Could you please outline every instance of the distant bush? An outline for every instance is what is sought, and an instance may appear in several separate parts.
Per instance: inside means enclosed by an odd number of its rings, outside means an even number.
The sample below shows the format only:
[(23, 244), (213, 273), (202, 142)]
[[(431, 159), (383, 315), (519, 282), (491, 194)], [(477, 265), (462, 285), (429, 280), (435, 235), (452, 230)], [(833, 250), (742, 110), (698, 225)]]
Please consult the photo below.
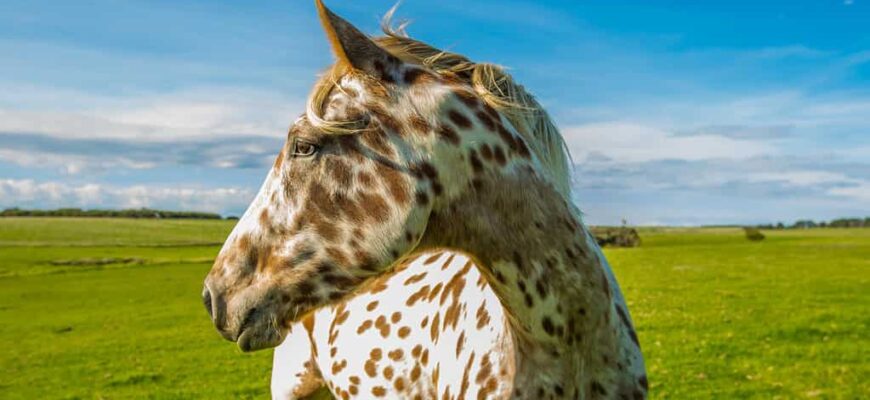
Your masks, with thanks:
[(16, 208), (11, 208), (0, 211), (0, 217), (83, 217), (106, 218), (126, 218), (149, 219), (221, 219), (221, 215), (214, 213), (199, 212), (189, 211), (172, 211), (149, 209), (103, 210), (96, 209), (92, 210), (84, 210), (77, 208), (67, 208), (52, 210), (27, 210)]
[(750, 227), (744, 227), (744, 230), (746, 238), (751, 241), (760, 241), (765, 239), (765, 237), (758, 228)]
[(600, 247), (637, 247), (641, 245), (641, 239), (636, 229), (623, 226), (624, 227), (594, 227), (590, 229)]

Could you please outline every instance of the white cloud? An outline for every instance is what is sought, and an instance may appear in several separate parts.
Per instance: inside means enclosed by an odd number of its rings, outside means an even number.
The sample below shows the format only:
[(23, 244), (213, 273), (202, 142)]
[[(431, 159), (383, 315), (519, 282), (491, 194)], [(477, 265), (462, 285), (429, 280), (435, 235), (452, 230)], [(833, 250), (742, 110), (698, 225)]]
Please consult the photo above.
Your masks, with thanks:
[(78, 185), (56, 182), (39, 182), (29, 179), (0, 179), (0, 207), (43, 208), (66, 207), (75, 206), (88, 208), (97, 207), (120, 208), (139, 208), (143, 207), (205, 211), (227, 213), (245, 209), (255, 194), (251, 189), (230, 187), (224, 188), (162, 187), (141, 185), (122, 187), (89, 183)]
[(843, 174), (825, 171), (806, 171), (794, 170), (796, 171), (772, 172), (754, 172), (747, 175), (745, 179), (749, 182), (757, 183), (772, 182), (783, 183), (790, 186), (801, 187), (808, 187), (820, 185), (840, 184), (844, 183), (849, 184), (860, 183), (861, 180), (847, 177)]
[(863, 181), (855, 183), (855, 185), (832, 188), (828, 190), (828, 193), (835, 196), (839, 196), (854, 199), (854, 200), (863, 202), (870, 203), (870, 181)]
[[(72, 139), (133, 139), (141, 141), (168, 141), (195, 138), (211, 138), (217, 136), (271, 136), (282, 135), (296, 115), (303, 111), (304, 94), (292, 97), (268, 91), (234, 87), (214, 87), (191, 89), (169, 93), (119, 96), (101, 96), (73, 91), (28, 85), (9, 85), (0, 95), (0, 132), (33, 133)], [(25, 93), (23, 99), (13, 98), (19, 93)]]
[(621, 163), (642, 162), (657, 160), (687, 160), (691, 161), (713, 159), (740, 159), (776, 153), (773, 147), (764, 142), (738, 139), (716, 135), (704, 134), (689, 136), (680, 136), (656, 127), (626, 122), (605, 122), (566, 127), (562, 131), (571, 152), (578, 161), (591, 156), (601, 155)]

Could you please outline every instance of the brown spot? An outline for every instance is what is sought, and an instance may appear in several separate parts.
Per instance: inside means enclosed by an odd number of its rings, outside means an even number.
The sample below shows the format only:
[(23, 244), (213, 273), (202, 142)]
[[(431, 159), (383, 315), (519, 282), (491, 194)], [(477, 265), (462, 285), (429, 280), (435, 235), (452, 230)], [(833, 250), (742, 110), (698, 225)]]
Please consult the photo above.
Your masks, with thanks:
[(333, 159), (328, 162), (329, 167), (331, 168), (332, 176), (334, 180), (336, 185), (343, 188), (350, 187), (352, 182), (353, 177), (351, 167), (345, 162), (339, 159)]
[(424, 260), (424, 265), (428, 265), (433, 263), (443, 254), (442, 252), (438, 252), (428, 257)]
[(359, 385), (360, 383), (360, 378), (357, 376), (350, 376), (349, 379), (350, 382), (355, 385)]
[(496, 110), (490, 105), (489, 104), (484, 102), (483, 106), (483, 110), (495, 121), (500, 121), (500, 116)]
[(423, 191), (417, 191), (415, 195), (416, 202), (422, 205), (427, 205), (429, 202), (429, 197), (427, 193)]
[(463, 330), (460, 334), (456, 344), (456, 349), (455, 353), (457, 358), (460, 356), (461, 352), (464, 347), (465, 341), (465, 331)]
[(433, 342), (437, 342), (437, 340), (440, 334), (439, 326), (440, 320), (440, 313), (436, 313), (435, 317), (433, 318), (432, 323), (430, 329), (430, 335), (431, 339)]
[(555, 328), (553, 323), (549, 316), (545, 316), (542, 320), (542, 326), (544, 330), (547, 334), (552, 336), (554, 333)]
[(347, 360), (343, 360), (340, 362), (334, 362), (332, 366), (332, 373), (333, 375), (337, 374), (347, 366)]
[(421, 374), (421, 368), (419, 363), (416, 363), (410, 374), (410, 378), (411, 382), (416, 382), (419, 378)]
[(383, 180), (392, 198), (400, 205), (404, 205), (408, 203), (410, 199), (410, 192), (407, 181), (404, 175), (395, 168), (385, 163), (376, 163), (376, 171), (378, 176)]
[(394, 312), (391, 316), (391, 323), (396, 324), (394, 323), (398, 323), (401, 319), (401, 313), (399, 312)]
[(483, 144), (480, 148), (480, 153), (484, 160), (491, 161), (493, 158), (493, 153), (489, 145), (487, 144)]
[(483, 171), (483, 164), (478, 156), (476, 151), (473, 149), (471, 149), (469, 155), (469, 160), (473, 170), (475, 173), (479, 173)]
[(402, 359), (404, 355), (404, 351), (400, 349), (396, 349), (388, 353), (388, 357), (392, 360), (394, 361), (398, 361)]
[(376, 362), (370, 359), (371, 360), (367, 360), (364, 366), (364, 370), (369, 377), (375, 377), (377, 374), (377, 366)]
[(398, 334), (399, 338), (403, 339), (410, 335), (411, 330), (410, 327), (404, 326), (398, 330)]
[(361, 171), (357, 173), (357, 179), (360, 183), (362, 185), (366, 187), (370, 187), (372, 185), (373, 181), (372, 175), (367, 172), (363, 171)]
[(361, 334), (365, 332), (367, 330), (372, 327), (373, 324), (371, 320), (366, 320), (359, 326), (357, 330), (357, 334)]
[(458, 127), (462, 129), (467, 129), (471, 128), (472, 124), (471, 120), (460, 112), (456, 110), (450, 110), (448, 113), (448, 118)]
[(472, 109), (477, 108), (479, 102), (476, 96), (472, 93), (466, 90), (458, 90), (454, 92), (455, 96), (463, 103), (468, 107)]
[(391, 380), (393, 376), (394, 372), (393, 368), (391, 366), (387, 366), (384, 370), (383, 373), (384, 377), (388, 380)]
[(457, 146), (460, 142), (460, 137), (452, 127), (446, 125), (442, 125), (437, 128), (436, 133), (440, 137), (450, 143)]
[(470, 383), (469, 380), (469, 376), (473, 362), (476, 354), (472, 352), (467, 363), (465, 368), (463, 374), (460, 391), (458, 398), (460, 399), (464, 399)]
[(374, 325), (379, 331), (381, 336), (385, 338), (389, 335), (391, 329), (390, 325), (386, 322), (386, 318), (382, 315), (377, 318)]
[(267, 208), (264, 208), (261, 212), (259, 216), (259, 222), (261, 226), (270, 226), (271, 224), (269, 218), (269, 213)]
[(370, 312), (372, 311), (378, 306), (379, 302), (377, 301), (372, 301), (366, 306), (366, 310)]
[(413, 306), (416, 302), (426, 297), (430, 289), (429, 285), (423, 285), (418, 291), (414, 293), (407, 299), (405, 304), (409, 307)]
[(439, 283), (434, 287), (433, 287), (428, 296), (427, 300), (430, 302), (436, 297), (437, 297), (443, 287), (443, 283)]
[(412, 349), (411, 353), (414, 358), (419, 358), (420, 355), (422, 350), (422, 345), (418, 344)]
[(402, 392), (405, 388), (405, 382), (403, 378), (402, 377), (398, 377), (394, 382), (394, 387), (397, 391)]
[(485, 307), (485, 303), (482, 303), (478, 309), (476, 314), (477, 320), (477, 329), (479, 330), (483, 328), (490, 321), (490, 317), (488, 312)]
[(495, 159), (498, 164), (503, 166), (505, 165), (507, 161), (506, 156), (504, 152), (500, 146), (494, 146), (494, 153)]
[(377, 397), (384, 397), (386, 394), (386, 389), (380, 386), (376, 386), (372, 388), (372, 394)]
[(489, 130), (493, 132), (496, 128), (496, 124), (494, 120), (487, 114), (483, 111), (478, 111), (476, 114), (477, 119)]
[(367, 106), (370, 112), (381, 126), (386, 129), (391, 131), (396, 134), (403, 135), (402, 125), (395, 119), (379, 104), (369, 103)]
[(428, 272), (422, 272), (422, 273), (414, 275), (410, 277), (404, 281), (404, 284), (407, 285), (419, 282), (420, 281), (426, 277), (427, 273)]
[(417, 68), (409, 68), (404, 72), (403, 80), (406, 84), (411, 85), (418, 84), (434, 80), (433, 76), (427, 72), (421, 69)]
[(381, 196), (375, 193), (369, 193), (363, 192), (359, 194), (359, 201), (364, 211), (371, 221), (378, 222), (384, 221), (388, 215), (389, 209), (388, 205)]
[(423, 118), (416, 114), (410, 117), (409, 121), (412, 128), (417, 132), (424, 135), (428, 133), (431, 129), (430, 124)]

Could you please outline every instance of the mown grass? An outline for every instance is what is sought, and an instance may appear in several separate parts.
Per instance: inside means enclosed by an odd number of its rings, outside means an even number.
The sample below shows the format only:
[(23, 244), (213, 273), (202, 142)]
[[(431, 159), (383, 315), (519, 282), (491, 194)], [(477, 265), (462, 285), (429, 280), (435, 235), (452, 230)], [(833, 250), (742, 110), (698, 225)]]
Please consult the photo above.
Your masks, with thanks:
[[(0, 370), (0, 399), (181, 398), (267, 398), (271, 351), (243, 354), (215, 333), (200, 303), (201, 282), (233, 222), (78, 219), (0, 219)], [(765, 231), (766, 241), (748, 242), (740, 229), (642, 229), (643, 247), (606, 250), (628, 298), (647, 360), (653, 398), (867, 398), (870, 394), (870, 359), (868, 333), (870, 290), (870, 230)], [(136, 263), (88, 264), (87, 259), (136, 258)], [(54, 262), (77, 260), (77, 265)]]

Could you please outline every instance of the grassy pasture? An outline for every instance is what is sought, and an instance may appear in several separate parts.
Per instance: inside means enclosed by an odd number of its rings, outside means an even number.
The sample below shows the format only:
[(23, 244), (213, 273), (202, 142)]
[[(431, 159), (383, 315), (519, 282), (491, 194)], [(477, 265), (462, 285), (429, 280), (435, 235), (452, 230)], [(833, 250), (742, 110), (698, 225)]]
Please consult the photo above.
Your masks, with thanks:
[[(233, 222), (222, 221), (74, 219), (0, 219), (0, 346), (0, 399), (189, 398), (267, 398), (271, 351), (243, 354), (219, 337), (208, 321), (199, 299), (202, 280)], [(765, 231), (766, 241), (748, 242), (740, 229), (661, 229), (642, 229), (643, 247), (606, 251), (629, 301), (645, 353), (653, 398), (870, 398), (870, 312), (870, 229), (785, 231)]]

